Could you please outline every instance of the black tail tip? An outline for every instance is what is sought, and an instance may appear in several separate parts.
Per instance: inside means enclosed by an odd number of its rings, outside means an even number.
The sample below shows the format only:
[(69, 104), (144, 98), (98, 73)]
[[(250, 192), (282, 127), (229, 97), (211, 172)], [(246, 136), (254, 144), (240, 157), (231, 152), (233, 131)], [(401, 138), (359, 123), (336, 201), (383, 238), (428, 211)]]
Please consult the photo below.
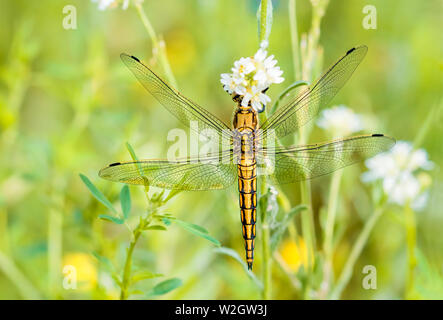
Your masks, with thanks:
[(253, 263), (251, 262), (247, 262), (248, 268), (248, 270), (252, 271), (252, 267)]

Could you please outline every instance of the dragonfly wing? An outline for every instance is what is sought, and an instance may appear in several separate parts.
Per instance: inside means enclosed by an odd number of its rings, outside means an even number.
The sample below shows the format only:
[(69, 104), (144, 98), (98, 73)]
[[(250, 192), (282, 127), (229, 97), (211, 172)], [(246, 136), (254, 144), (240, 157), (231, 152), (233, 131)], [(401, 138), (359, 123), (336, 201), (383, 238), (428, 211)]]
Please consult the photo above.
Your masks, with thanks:
[(223, 122), (206, 110), (182, 95), (168, 85), (137, 58), (126, 54), (121, 54), (121, 58), (124, 63), (131, 71), (143, 86), (170, 112), (185, 125), (189, 127), (191, 121), (196, 121), (198, 124), (198, 131), (201, 132), (204, 130), (215, 130), (218, 134), (222, 134), (226, 138), (230, 138), (230, 129)]
[(336, 170), (371, 157), (379, 153), (389, 150), (395, 143), (395, 139), (379, 134), (358, 136), (340, 140), (303, 146), (291, 147), (278, 147), (271, 150), (265, 148), (258, 153), (257, 159), (259, 174), (270, 174), (275, 183), (282, 184), (295, 182), (310, 179), (330, 173)]
[(296, 130), (311, 120), (318, 112), (320, 106), (328, 103), (343, 86), (363, 59), (367, 52), (367, 46), (360, 46), (350, 50), (331, 67), (326, 71), (314, 85), (302, 91), (294, 101), (290, 102), (276, 110), (276, 112), (265, 122), (261, 125), (262, 135), (266, 141), (266, 132), (272, 130), (277, 138), (281, 138)]
[(237, 175), (236, 167), (233, 163), (230, 156), (226, 155), (221, 158), (218, 154), (213, 156), (197, 159), (188, 158), (174, 161), (164, 160), (144, 160), (128, 162), (120, 162), (111, 164), (99, 171), (99, 176), (108, 180), (130, 184), (155, 186), (167, 189), (186, 190), (201, 190), (222, 189), (230, 186), (236, 181)]

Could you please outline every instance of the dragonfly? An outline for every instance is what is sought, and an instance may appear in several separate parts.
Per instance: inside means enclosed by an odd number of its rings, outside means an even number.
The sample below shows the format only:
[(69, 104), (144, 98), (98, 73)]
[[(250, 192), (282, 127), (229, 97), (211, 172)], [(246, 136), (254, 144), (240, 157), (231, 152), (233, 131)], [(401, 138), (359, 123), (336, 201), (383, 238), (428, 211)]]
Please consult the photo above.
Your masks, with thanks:
[[(278, 140), (298, 130), (315, 117), (321, 106), (328, 104), (351, 76), (368, 51), (366, 46), (358, 46), (349, 50), (336, 62), (312, 85), (308, 86), (287, 103), (280, 107), (261, 124), (257, 112), (250, 105), (243, 107), (239, 96), (232, 96), (236, 103), (231, 128), (210, 112), (184, 96), (160, 78), (136, 57), (121, 53), (121, 59), (142, 85), (152, 95), (171, 113), (188, 127), (192, 121), (197, 123), (200, 130), (208, 129), (222, 140), (227, 142), (227, 147), (204, 156), (179, 158), (175, 160), (161, 160), (155, 159), (112, 163), (100, 170), (99, 176), (107, 180), (129, 184), (154, 186), (166, 189), (191, 191), (225, 189), (238, 182), (239, 204), (247, 267), (251, 270), (253, 265), (257, 215), (257, 176), (263, 174), (271, 184), (283, 184), (297, 182), (322, 176), (390, 149), (395, 143), (395, 139), (381, 134), (362, 135), (320, 143), (285, 147)], [(278, 143), (268, 143), (272, 140)]]

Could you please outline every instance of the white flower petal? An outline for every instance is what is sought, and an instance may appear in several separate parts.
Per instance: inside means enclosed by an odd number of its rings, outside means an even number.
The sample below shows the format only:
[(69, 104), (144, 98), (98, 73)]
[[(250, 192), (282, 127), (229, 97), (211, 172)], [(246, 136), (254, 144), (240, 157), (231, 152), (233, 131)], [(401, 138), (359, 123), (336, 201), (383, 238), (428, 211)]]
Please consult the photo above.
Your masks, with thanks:
[(224, 86), (224, 89), (230, 94), (234, 92), (242, 97), (241, 105), (245, 107), (250, 105), (258, 111), (262, 111), (265, 105), (271, 101), (270, 97), (261, 92), (268, 88), (271, 84), (284, 82), (284, 78), (282, 76), (283, 72), (277, 65), (277, 60), (274, 59), (274, 55), (267, 57), (267, 53), (266, 49), (268, 45), (267, 41), (260, 43), (260, 48), (253, 57), (241, 58), (234, 62), (234, 66), (231, 70), (232, 74), (221, 74), (221, 82)]
[(357, 132), (363, 130), (363, 124), (362, 117), (354, 112), (350, 109), (343, 105), (339, 105), (331, 108), (323, 110), (317, 123), (318, 126), (328, 131), (335, 137), (346, 136)]

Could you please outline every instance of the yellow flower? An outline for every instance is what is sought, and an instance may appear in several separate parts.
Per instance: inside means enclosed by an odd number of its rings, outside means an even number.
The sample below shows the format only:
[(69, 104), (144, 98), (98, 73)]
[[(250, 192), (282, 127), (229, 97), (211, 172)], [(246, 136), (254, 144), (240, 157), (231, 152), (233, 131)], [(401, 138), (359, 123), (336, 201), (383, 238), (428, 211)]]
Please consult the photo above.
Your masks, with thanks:
[[(72, 281), (76, 280), (76, 288), (80, 290), (89, 290), (94, 287), (97, 282), (97, 270), (95, 262), (91, 255), (85, 253), (79, 252), (74, 252), (66, 254), (63, 258), (63, 266), (64, 270), (70, 271), (69, 274), (66, 272), (64, 277), (68, 276), (72, 277)], [(74, 269), (74, 273), (70, 272)]]
[(300, 237), (297, 242), (292, 240), (285, 240), (280, 247), (279, 251), (283, 259), (290, 269), (295, 272), (303, 265), (306, 270), (308, 263), (308, 250), (305, 241)]

